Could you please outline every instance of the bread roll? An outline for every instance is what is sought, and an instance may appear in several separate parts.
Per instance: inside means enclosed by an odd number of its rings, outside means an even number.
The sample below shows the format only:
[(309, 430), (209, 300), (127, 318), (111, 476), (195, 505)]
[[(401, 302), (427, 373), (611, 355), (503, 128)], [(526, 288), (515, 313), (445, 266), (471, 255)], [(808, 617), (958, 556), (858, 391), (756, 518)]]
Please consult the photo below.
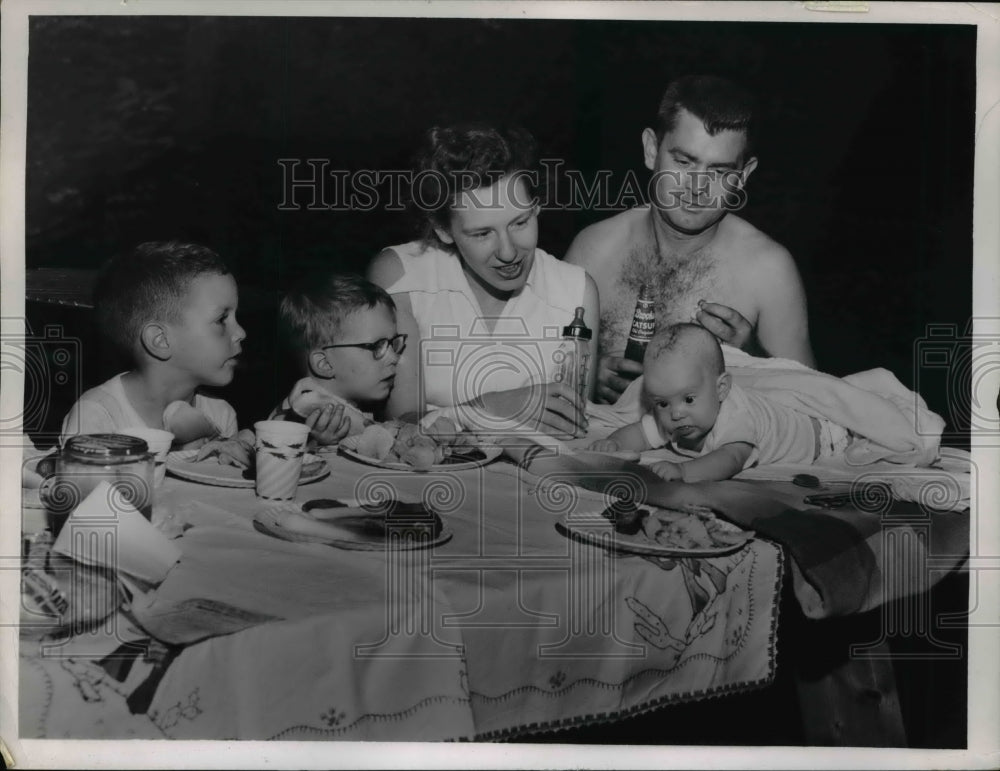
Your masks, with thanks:
[(317, 379), (310, 377), (305, 377), (296, 382), (289, 395), (282, 404), (282, 409), (289, 409), (305, 420), (315, 411), (324, 407), (329, 404), (342, 405), (344, 409), (344, 417), (350, 421), (350, 428), (347, 435), (352, 436), (362, 433), (371, 422), (361, 411), (326, 391)]
[(381, 461), (386, 459), (395, 444), (395, 436), (391, 430), (382, 425), (374, 424), (364, 429), (358, 440), (357, 451), (360, 455)]

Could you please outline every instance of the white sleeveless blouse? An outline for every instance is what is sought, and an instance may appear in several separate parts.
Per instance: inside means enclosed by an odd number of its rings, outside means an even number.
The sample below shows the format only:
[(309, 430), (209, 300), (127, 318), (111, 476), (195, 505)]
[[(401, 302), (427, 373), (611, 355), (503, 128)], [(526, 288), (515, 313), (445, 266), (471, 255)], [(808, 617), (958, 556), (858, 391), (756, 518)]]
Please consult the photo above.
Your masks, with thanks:
[(391, 247), (402, 261), (404, 275), (387, 290), (392, 295), (407, 294), (420, 332), (421, 401), (427, 409), (460, 404), (484, 393), (509, 389), (552, 380), (556, 369), (554, 356), (560, 344), (562, 328), (573, 320), (575, 308), (583, 304), (587, 273), (578, 266), (567, 264), (538, 248), (525, 285), (507, 301), (491, 332), (482, 320), (482, 313), (457, 255), (418, 241)]

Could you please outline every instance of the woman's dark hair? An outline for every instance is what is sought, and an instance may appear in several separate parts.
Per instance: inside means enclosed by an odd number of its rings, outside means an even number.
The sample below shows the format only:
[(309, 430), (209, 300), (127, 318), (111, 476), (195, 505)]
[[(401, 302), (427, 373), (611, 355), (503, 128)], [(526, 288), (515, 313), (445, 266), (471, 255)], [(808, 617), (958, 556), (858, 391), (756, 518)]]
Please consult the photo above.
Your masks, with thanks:
[(421, 224), (423, 241), (439, 247), (450, 248), (437, 238), (433, 228), (447, 228), (450, 223), (450, 210), (463, 192), (491, 186), (502, 178), (517, 175), (525, 180), (529, 193), (533, 198), (538, 184), (536, 143), (530, 133), (520, 127), (498, 128), (482, 124), (465, 124), (453, 126), (431, 128), (426, 134), (415, 161), (409, 192), (409, 206), (412, 214)]

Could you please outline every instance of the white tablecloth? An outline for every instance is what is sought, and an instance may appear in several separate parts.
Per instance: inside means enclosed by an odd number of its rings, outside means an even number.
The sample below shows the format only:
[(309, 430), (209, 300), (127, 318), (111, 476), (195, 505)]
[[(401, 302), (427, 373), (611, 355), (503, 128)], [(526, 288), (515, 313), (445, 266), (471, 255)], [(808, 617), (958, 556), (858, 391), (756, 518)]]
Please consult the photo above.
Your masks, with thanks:
[[(183, 739), (341, 739), (390, 740), (491, 739), (530, 730), (617, 719), (665, 704), (761, 686), (773, 677), (778, 592), (782, 570), (780, 549), (759, 539), (734, 554), (712, 559), (652, 559), (614, 554), (564, 537), (554, 525), (566, 512), (601, 511), (607, 502), (599, 495), (560, 485), (539, 489), (506, 461), (475, 470), (426, 475), (381, 470), (329, 455), (333, 473), (323, 481), (299, 487), (298, 502), (316, 498), (361, 499), (389, 487), (403, 498), (428, 501), (454, 536), (436, 549), (407, 552), (360, 552), (277, 540), (253, 530), (254, 491), (206, 486), (169, 478), (161, 491), (154, 520), (168, 533), (191, 525), (176, 542), (184, 555), (155, 593), (135, 603), (134, 613), (154, 634), (199, 637), (216, 630), (237, 630), (188, 645), (168, 668), (154, 695), (147, 716), (164, 736)], [(42, 735), (74, 735), (72, 728), (47, 726)]]

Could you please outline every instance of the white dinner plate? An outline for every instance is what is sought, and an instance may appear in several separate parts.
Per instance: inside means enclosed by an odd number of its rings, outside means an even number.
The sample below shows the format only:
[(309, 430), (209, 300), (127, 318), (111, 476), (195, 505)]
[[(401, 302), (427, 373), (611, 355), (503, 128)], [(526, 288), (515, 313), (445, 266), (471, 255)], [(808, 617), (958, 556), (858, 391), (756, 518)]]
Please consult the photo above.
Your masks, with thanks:
[[(215, 486), (241, 488), (255, 488), (255, 479), (245, 476), (245, 470), (234, 466), (220, 464), (214, 456), (199, 462), (194, 462), (198, 449), (172, 451), (168, 455), (166, 465), (168, 472), (174, 476), (187, 480)], [(321, 480), (330, 474), (330, 468), (326, 461), (313, 454), (305, 453), (303, 471), (298, 484), (307, 484)]]
[[(598, 516), (583, 518), (570, 516), (556, 522), (555, 527), (562, 535), (593, 545), (616, 551), (640, 555), (684, 557), (696, 558), (721, 556), (740, 550), (754, 538), (754, 533), (724, 520), (712, 516), (712, 527), (734, 539), (733, 543), (721, 543), (709, 548), (693, 548), (663, 543), (650, 539), (642, 528), (634, 536), (617, 532), (612, 521)], [(682, 511), (665, 510), (649, 506), (642, 506), (653, 516), (667, 521), (690, 515)]]
[[(277, 504), (267, 506), (256, 513), (253, 522), (255, 529), (266, 535), (293, 542), (317, 543), (343, 549), (364, 551), (413, 550), (432, 548), (448, 542), (453, 534), (443, 523), (438, 536), (432, 539), (406, 537), (387, 540), (384, 535), (361, 533), (337, 526), (337, 516), (356, 515), (378, 516), (356, 508), (324, 508), (307, 511), (297, 504)], [(326, 533), (311, 532), (305, 533), (286, 526), (282, 521), (289, 511), (314, 521), (323, 523)]]
[(502, 453), (502, 448), (496, 447), (467, 447), (459, 448), (461, 452), (477, 453), (477, 457), (473, 460), (463, 460), (461, 455), (454, 457), (446, 457), (442, 463), (433, 465), (427, 470), (418, 470), (406, 463), (381, 460), (360, 454), (356, 449), (360, 435), (356, 435), (342, 440), (339, 445), (341, 453), (348, 457), (366, 464), (390, 470), (399, 470), (420, 473), (439, 471), (456, 471), (474, 468), (485, 465), (497, 459)]

